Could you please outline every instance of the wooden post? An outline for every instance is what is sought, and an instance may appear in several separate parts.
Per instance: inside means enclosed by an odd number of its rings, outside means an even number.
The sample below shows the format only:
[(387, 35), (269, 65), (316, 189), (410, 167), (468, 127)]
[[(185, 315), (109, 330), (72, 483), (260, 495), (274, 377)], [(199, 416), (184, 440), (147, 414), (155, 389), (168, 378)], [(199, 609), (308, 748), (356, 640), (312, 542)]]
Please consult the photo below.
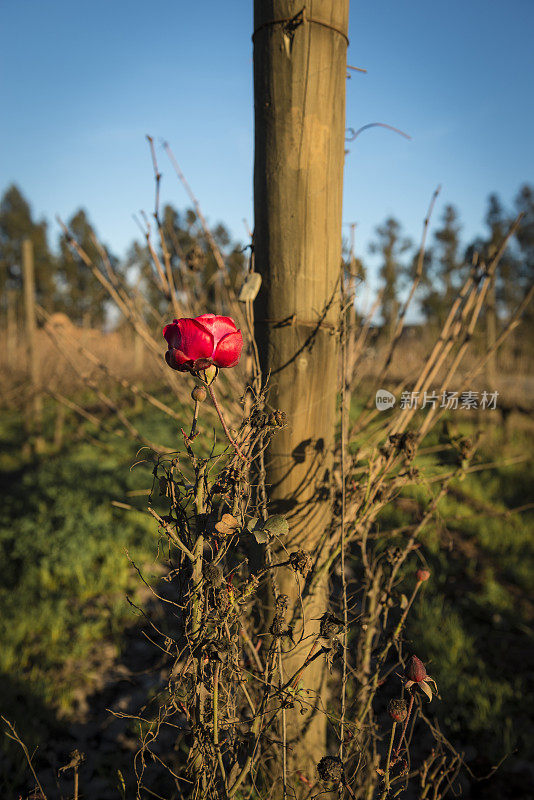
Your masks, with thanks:
[(22, 244), (22, 261), (24, 292), (25, 320), (25, 336), (27, 347), (28, 369), (31, 386), (31, 398), (27, 412), (27, 429), (32, 447), (35, 452), (39, 452), (43, 450), (42, 427), (42, 414), (43, 410), (39, 379), (39, 350), (36, 344), (37, 325), (36, 318), (34, 263), (33, 244), (30, 239), (25, 239)]
[(17, 338), (17, 295), (15, 289), (8, 289), (6, 293), (7, 308), (6, 309), (6, 359), (8, 367), (13, 367), (16, 362)]
[[(266, 460), (270, 513), (284, 513), (292, 526), (288, 548), (309, 551), (320, 569), (319, 543), (331, 515), (330, 485), (332, 473), (338, 375), (339, 282), (341, 261), (342, 192), (344, 155), (346, 58), (349, 0), (315, 0), (305, 6), (296, 0), (254, 0), (255, 167), (254, 172), (255, 236), (255, 264), (264, 281), (256, 302), (256, 331), (264, 376), (270, 375), (269, 404), (287, 413), (288, 427), (276, 434)], [(321, 709), (327, 705), (324, 659), (319, 658), (302, 674), (307, 710), (301, 716), (299, 703), (287, 712), (288, 770), (294, 790), (309, 789), (297, 774), (312, 782), (316, 780), (315, 765), (326, 752), (326, 717)], [(286, 675), (293, 674), (302, 664), (318, 631), (318, 619), (327, 609), (327, 575), (304, 595), (304, 638), (297, 583), (304, 584), (290, 569), (276, 571), (279, 591), (289, 596), (296, 619), (295, 641), (305, 640), (283, 658)]]

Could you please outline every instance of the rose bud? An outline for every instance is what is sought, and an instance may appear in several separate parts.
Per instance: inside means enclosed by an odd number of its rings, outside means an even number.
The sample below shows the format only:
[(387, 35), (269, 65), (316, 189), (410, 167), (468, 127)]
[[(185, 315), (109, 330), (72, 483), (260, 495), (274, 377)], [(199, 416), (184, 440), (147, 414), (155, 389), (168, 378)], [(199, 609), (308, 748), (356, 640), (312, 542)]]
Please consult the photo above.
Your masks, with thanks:
[(407, 714), (407, 702), (403, 699), (392, 699), (388, 705), (388, 712), (391, 718), (396, 722), (401, 723), (405, 721)]
[(416, 573), (416, 578), (418, 582), (424, 582), (428, 580), (430, 578), (431, 574), (430, 570), (423, 568), (419, 568)]
[(406, 665), (405, 674), (406, 678), (410, 681), (417, 683), (424, 681), (427, 677), (426, 669), (422, 661), (414, 655), (408, 661)]
[(242, 334), (230, 317), (205, 314), (195, 318), (185, 318), (177, 319), (163, 328), (163, 335), (169, 345), (165, 357), (168, 365), (178, 371), (198, 372), (212, 367), (227, 368), (236, 366), (239, 361), (243, 343)]
[(192, 399), (196, 402), (204, 402), (207, 396), (207, 390), (202, 386), (195, 386), (191, 393)]

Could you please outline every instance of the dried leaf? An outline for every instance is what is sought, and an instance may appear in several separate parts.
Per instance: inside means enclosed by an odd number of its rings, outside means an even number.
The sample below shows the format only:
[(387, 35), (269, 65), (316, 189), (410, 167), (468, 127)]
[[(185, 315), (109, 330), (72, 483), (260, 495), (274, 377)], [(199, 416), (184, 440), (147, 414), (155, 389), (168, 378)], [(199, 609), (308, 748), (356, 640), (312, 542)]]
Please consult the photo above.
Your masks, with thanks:
[(215, 524), (215, 530), (224, 536), (232, 536), (239, 524), (238, 521), (230, 514), (226, 513), (222, 515), (221, 520)]
[(432, 692), (430, 686), (425, 681), (421, 681), (418, 685), (428, 698), (430, 702), (432, 699)]
[(234, 529), (238, 527), (238, 522), (232, 515), (228, 513), (224, 513), (222, 516), (221, 521), (222, 522), (230, 528)]
[(250, 272), (241, 288), (238, 299), (241, 302), (253, 301), (256, 297), (261, 286), (262, 278), (260, 274), (256, 272)]

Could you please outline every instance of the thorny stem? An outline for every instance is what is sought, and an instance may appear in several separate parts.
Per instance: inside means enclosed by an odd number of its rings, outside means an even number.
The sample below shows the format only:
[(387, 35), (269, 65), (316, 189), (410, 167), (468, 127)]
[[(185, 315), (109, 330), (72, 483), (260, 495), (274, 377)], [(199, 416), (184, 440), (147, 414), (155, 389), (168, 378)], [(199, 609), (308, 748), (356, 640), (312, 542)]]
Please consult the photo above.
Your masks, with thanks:
[(242, 769), (228, 793), (229, 800), (234, 797), (237, 791), (242, 784), (252, 767), (255, 757), (255, 752), (261, 733), (261, 726), (266, 706), (270, 696), (270, 682), (274, 659), (274, 649), (270, 649), (266, 662), (265, 675), (265, 681), (266, 687), (258, 714), (254, 721), (250, 732), (255, 735), (255, 740), (254, 745), (251, 749)]
[[(374, 694), (378, 686), (379, 676), (380, 670), (394, 641), (398, 638), (417, 593), (423, 581), (418, 581), (415, 586), (411, 597), (400, 619), (390, 640), (385, 645), (377, 660), (377, 665), (372, 684), (372, 691), (369, 693), (366, 704), (358, 719), (358, 722), (363, 722), (371, 705)], [(413, 695), (412, 702), (413, 704)]]
[[(191, 583), (192, 605), (191, 625), (192, 645), (195, 650), (198, 643), (202, 620), (202, 593), (204, 536), (201, 531), (202, 517), (204, 513), (204, 484), (206, 464), (202, 463), (197, 472), (197, 481), (195, 498), (198, 531), (193, 553), (194, 557), (192, 567)], [(202, 791), (205, 792), (205, 773), (202, 769), (202, 759), (198, 739), (194, 746), (196, 750), (193, 762), (193, 772), (202, 782)], [(203, 726), (204, 720), (204, 703), (202, 695), (198, 692), (196, 702), (196, 722), (198, 726)], [(200, 656), (197, 660), (197, 683), (199, 687), (202, 680), (202, 672), (201, 659)]]
[(393, 636), (393, 640), (397, 639), (406, 620), (408, 614), (415, 598), (421, 585), (422, 585), (423, 581), (417, 581), (415, 586), (411, 597), (395, 629)]
[(402, 743), (406, 733), (407, 727), (409, 722), (414, 701), (414, 694), (412, 690), (410, 693), (410, 701), (406, 717), (401, 734), (400, 739), (394, 754), (395, 761), (398, 757)]
[(199, 467), (197, 474), (197, 481), (195, 499), (198, 530), (193, 553), (194, 556), (192, 574), (192, 590), (193, 594), (192, 623), (192, 629), (193, 639), (195, 640), (200, 629), (202, 612), (201, 603), (201, 595), (204, 537), (201, 531), (201, 522), (204, 512), (204, 482), (206, 467), (205, 463)]
[(282, 688), (282, 690), (286, 690), (290, 685), (292, 689), (295, 689), (298, 683), (300, 677), (302, 673), (307, 666), (318, 658), (324, 651), (322, 650), (314, 656), (314, 653), (318, 645), (319, 637), (317, 637), (312, 646), (303, 664), (297, 671), (294, 676), (287, 681)]
[(390, 785), (390, 768), (392, 749), (393, 744), (395, 735), (396, 725), (397, 725), (396, 721), (393, 721), (390, 738), (385, 770), (384, 781), (384, 791), (381, 800), (386, 800), (387, 795), (389, 791)]
[(197, 434), (197, 431), (196, 431), (200, 404), (198, 400), (195, 400), (195, 405), (194, 410), (191, 430), (188, 439), (193, 440)]
[(176, 534), (172, 527), (159, 516), (153, 509), (149, 507), (148, 512), (157, 520), (159, 524), (165, 531), (173, 543), (188, 557), (192, 563), (195, 559), (195, 555), (187, 548)]
[(225, 795), (227, 792), (227, 782), (225, 770), (219, 743), (218, 707), (218, 693), (219, 679), (220, 665), (218, 662), (215, 667), (213, 678), (213, 741), (218, 763), (225, 789)]
[(207, 384), (207, 389), (216, 411), (224, 431), (230, 443), (236, 452), (243, 461), (247, 462), (247, 459), (231, 435), (223, 416), (222, 411), (217, 401), (211, 384)]

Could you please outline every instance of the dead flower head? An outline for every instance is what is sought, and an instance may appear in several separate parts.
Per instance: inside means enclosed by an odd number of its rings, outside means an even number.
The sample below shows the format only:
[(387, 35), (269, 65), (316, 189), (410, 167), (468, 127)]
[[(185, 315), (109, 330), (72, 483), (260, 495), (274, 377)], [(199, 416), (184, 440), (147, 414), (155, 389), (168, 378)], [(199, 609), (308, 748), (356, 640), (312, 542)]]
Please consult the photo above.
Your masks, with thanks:
[(217, 588), (221, 586), (223, 582), (223, 571), (220, 565), (211, 563), (206, 563), (203, 568), (204, 578), (209, 584), (215, 588)]
[(403, 699), (392, 699), (388, 705), (388, 712), (390, 716), (395, 722), (400, 723), (404, 722), (407, 716), (407, 702)]
[(321, 780), (325, 782), (334, 782), (338, 783), (344, 781), (344, 765), (340, 758), (336, 756), (324, 756), (317, 765), (317, 771)]
[(431, 701), (433, 694), (431, 685), (432, 683), (437, 694), (437, 686), (435, 680), (427, 674), (426, 669), (422, 661), (414, 655), (407, 662), (405, 670), (405, 688), (408, 690), (415, 686), (419, 687)]
[(327, 612), (320, 618), (320, 633), (321, 637), (328, 639), (340, 633), (344, 627), (344, 622), (336, 618), (333, 614)]
[(303, 578), (306, 578), (311, 571), (313, 566), (312, 556), (307, 551), (299, 550), (290, 554), (289, 561), (292, 568), (297, 572), (301, 574)]

